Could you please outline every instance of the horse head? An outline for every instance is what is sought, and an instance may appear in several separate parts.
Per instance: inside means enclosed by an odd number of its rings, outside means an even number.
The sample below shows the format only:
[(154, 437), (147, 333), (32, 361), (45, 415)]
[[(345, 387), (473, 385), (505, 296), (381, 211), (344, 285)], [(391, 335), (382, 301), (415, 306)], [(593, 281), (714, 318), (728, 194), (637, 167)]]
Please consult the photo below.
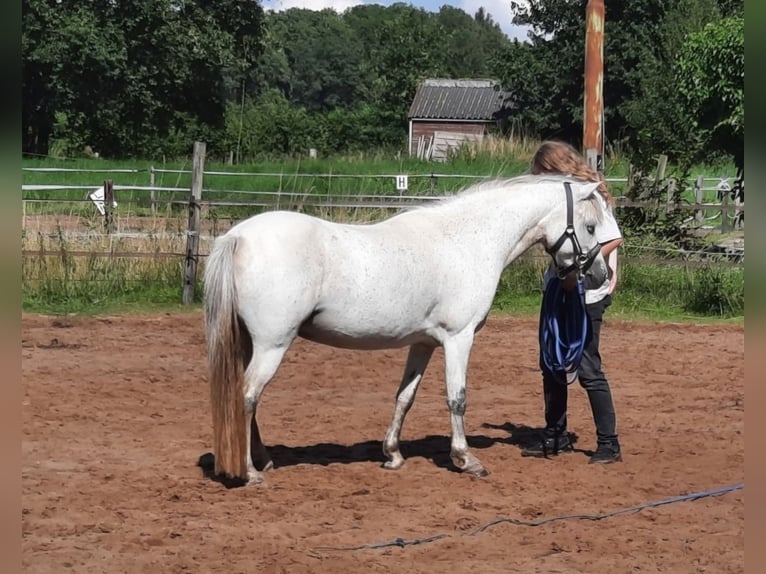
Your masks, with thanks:
[(597, 286), (607, 280), (608, 269), (607, 264), (601, 253), (601, 247), (596, 238), (596, 229), (603, 219), (606, 206), (596, 192), (599, 183), (565, 182), (564, 188), (566, 201), (557, 203), (558, 207), (551, 213), (551, 217), (547, 218), (544, 239), (545, 250), (551, 255), (559, 277), (563, 278), (574, 273), (581, 277), (585, 275)]

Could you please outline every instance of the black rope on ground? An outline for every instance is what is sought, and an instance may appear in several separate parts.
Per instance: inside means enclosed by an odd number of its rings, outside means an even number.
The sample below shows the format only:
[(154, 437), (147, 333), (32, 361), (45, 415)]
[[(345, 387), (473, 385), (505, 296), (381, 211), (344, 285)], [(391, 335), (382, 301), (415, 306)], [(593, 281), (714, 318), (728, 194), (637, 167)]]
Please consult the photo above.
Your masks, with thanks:
[(316, 547), (315, 550), (334, 551), (360, 550), (365, 549), (376, 549), (396, 546), (403, 548), (410, 545), (418, 545), (438, 540), (450, 536), (446, 534), (439, 534), (426, 538), (407, 540), (401, 538), (397, 538), (392, 541), (379, 543), (374, 543), (348, 547)]
[(574, 514), (555, 516), (533, 521), (529, 521), (512, 518), (498, 518), (466, 534), (472, 536), (482, 532), (495, 525), (502, 523), (509, 523), (524, 526), (539, 526), (554, 521), (572, 519), (597, 521), (622, 514), (635, 513), (647, 508), (653, 508), (677, 502), (696, 500), (702, 498), (721, 495), (736, 490), (744, 490), (744, 482), (734, 485), (711, 490), (678, 496), (662, 500), (645, 503), (626, 508), (599, 514)]
[[(696, 500), (708, 497), (719, 496), (731, 492), (744, 489), (744, 482), (709, 490), (682, 495), (657, 501), (653, 501), (625, 508), (598, 514), (576, 514), (560, 515), (544, 518), (534, 521), (530, 521), (513, 518), (497, 518), (463, 535), (466, 536), (474, 536), (497, 524), (506, 523), (522, 526), (540, 526), (551, 522), (570, 519), (595, 521), (623, 514), (635, 513), (647, 508), (654, 508), (678, 502)], [(450, 534), (437, 534), (429, 537), (409, 540), (397, 538), (392, 541), (344, 547), (316, 547), (315, 550), (322, 551), (351, 551), (392, 547), (403, 547), (423, 544), (450, 537)]]

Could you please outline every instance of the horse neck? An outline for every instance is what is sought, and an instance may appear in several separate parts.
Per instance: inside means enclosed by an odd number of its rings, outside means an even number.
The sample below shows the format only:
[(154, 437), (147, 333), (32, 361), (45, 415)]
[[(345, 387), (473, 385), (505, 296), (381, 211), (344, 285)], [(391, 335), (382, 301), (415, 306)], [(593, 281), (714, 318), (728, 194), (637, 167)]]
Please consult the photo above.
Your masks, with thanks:
[(477, 239), (477, 248), (483, 251), (489, 256), (494, 257), (503, 268), (534, 245), (543, 239), (543, 222), (550, 215), (555, 202), (554, 193), (563, 193), (563, 189), (558, 191), (552, 187), (540, 187), (532, 192), (519, 188), (500, 187), (475, 192), (444, 207), (442, 213), (446, 221), (444, 227), (452, 227), (457, 235), (474, 235)]

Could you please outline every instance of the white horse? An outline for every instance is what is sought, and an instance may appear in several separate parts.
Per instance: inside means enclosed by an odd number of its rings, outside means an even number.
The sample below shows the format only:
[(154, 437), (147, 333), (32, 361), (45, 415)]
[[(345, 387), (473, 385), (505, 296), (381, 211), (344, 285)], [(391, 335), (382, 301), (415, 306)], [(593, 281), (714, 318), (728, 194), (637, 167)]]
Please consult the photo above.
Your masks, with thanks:
[(262, 441), (256, 419), (256, 407), (263, 391), (275, 375), (286, 351), (296, 337), (347, 349), (382, 349), (409, 346), (409, 355), (396, 398), (394, 413), (383, 443), (386, 469), (398, 469), (405, 462), (399, 448), (400, 431), (434, 349), (444, 347), (447, 403), (451, 420), (451, 459), (458, 469), (480, 476), (488, 474), (478, 459), (469, 451), (465, 434), (466, 372), (475, 333), (484, 325), (503, 269), (534, 244), (543, 243), (562, 274), (586, 271), (600, 284), (606, 277), (606, 266), (593, 234), (605, 208), (595, 192), (597, 185), (555, 176), (522, 176), (513, 179), (477, 184), (452, 197), (405, 211), (373, 224), (340, 224), (293, 212), (265, 212), (241, 222), (216, 240), (206, 266), (204, 304), (214, 436), (215, 474), (256, 483), (263, 482), (262, 472), (273, 466)]

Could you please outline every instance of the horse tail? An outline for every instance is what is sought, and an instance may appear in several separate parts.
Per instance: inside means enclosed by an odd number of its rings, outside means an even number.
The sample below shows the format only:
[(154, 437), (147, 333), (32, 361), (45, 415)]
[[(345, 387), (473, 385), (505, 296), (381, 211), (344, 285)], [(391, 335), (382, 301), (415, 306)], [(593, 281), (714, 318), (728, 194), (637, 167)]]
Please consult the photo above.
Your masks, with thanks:
[(231, 478), (246, 479), (246, 430), (244, 388), (244, 362), (241, 329), (237, 308), (237, 292), (234, 280), (234, 257), (237, 247), (237, 236), (226, 235), (217, 239), (207, 260), (204, 275), (204, 318), (207, 343), (210, 391), (214, 437), (215, 475), (223, 474)]

